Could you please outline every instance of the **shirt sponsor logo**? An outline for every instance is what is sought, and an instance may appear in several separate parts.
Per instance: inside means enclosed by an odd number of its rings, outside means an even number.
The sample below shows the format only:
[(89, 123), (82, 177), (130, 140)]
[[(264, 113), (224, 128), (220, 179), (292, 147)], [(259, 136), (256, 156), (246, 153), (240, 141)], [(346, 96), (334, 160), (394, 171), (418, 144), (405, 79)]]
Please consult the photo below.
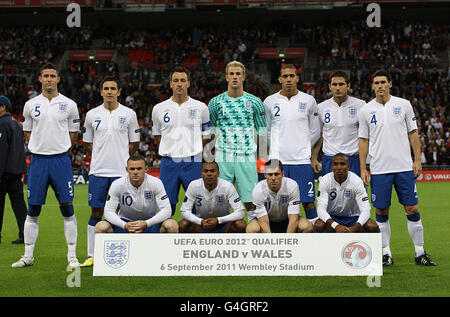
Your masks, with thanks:
[(371, 263), (372, 257), (372, 251), (369, 245), (361, 241), (354, 241), (345, 245), (342, 250), (341, 254), (342, 260), (345, 266), (352, 269), (361, 269), (367, 267)]

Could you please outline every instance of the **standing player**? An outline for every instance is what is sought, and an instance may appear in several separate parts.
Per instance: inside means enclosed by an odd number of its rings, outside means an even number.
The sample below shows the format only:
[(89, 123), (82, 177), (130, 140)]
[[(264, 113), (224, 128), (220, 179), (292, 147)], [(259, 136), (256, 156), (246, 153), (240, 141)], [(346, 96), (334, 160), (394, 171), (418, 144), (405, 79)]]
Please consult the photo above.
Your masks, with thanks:
[(79, 115), (76, 103), (59, 93), (57, 86), (60, 80), (56, 67), (49, 63), (43, 66), (40, 71), (39, 80), (42, 86), (42, 93), (26, 102), (23, 111), (24, 122), (23, 128), (30, 152), (33, 153), (29, 168), (27, 182), (28, 211), (24, 227), (25, 253), (17, 262), (13, 263), (11, 267), (22, 267), (34, 265), (34, 249), (39, 229), (38, 219), (43, 204), (45, 204), (48, 186), (52, 187), (60, 206), (60, 210), (64, 218), (64, 232), (68, 248), (67, 257), (70, 267), (78, 267), (79, 263), (76, 257), (77, 229), (77, 223), (73, 207), (74, 189), (71, 159), (67, 153), (70, 148), (77, 140), (79, 129)]
[[(358, 126), (359, 128), (358, 114), (361, 107), (365, 105), (364, 101), (348, 95), (350, 84), (348, 76), (344, 71), (336, 71), (330, 77), (330, 81), (329, 88), (333, 95), (333, 97), (319, 104), (319, 117), (322, 132), (319, 140), (312, 149), (312, 167), (317, 174), (321, 171), (323, 176), (332, 171), (332, 159), (335, 154), (342, 153), (348, 155), (350, 166), (350, 171), (360, 176), (360, 164), (358, 152)], [(323, 142), (323, 152), (322, 167), (318, 161), (318, 155)]]
[(289, 64), (282, 67), (279, 78), (281, 85), (281, 91), (270, 96), (264, 100), (265, 111), (269, 144), (270, 148), (269, 155), (271, 159), (275, 158), (283, 162), (284, 170), (286, 176), (296, 181), (299, 187), (305, 213), (308, 220), (314, 223), (317, 218), (317, 211), (314, 203), (315, 199), (315, 188), (314, 175), (311, 163), (311, 152), (312, 146), (316, 143), (319, 138), (320, 132), (320, 125), (318, 117), (318, 108), (314, 97), (298, 90), (297, 85), (299, 81), (299, 77), (295, 66)]
[(105, 77), (101, 84), (101, 94), (103, 98), (103, 103), (87, 112), (84, 126), (85, 130), (83, 137), (84, 145), (88, 152), (92, 153), (92, 157), (89, 174), (88, 202), (91, 207), (91, 215), (88, 223), (87, 232), (87, 253), (88, 257), (81, 267), (88, 267), (93, 265), (93, 260), (95, 244), (95, 235), (94, 230), (95, 226), (102, 218), (109, 188), (113, 181), (126, 174), (127, 159), (136, 152), (139, 146), (140, 134), (140, 130), (135, 111), (119, 103), (118, 98), (120, 94), (119, 82), (113, 77)]
[(340, 233), (351, 232), (380, 232), (376, 222), (370, 219), (370, 205), (366, 190), (360, 177), (349, 170), (350, 166), (348, 157), (345, 154), (339, 153), (332, 157), (332, 172), (323, 176), (320, 182), (317, 201), (317, 206), (319, 218), (314, 225), (314, 231), (318, 232), (322, 232), (326, 230), (330, 232), (334, 231)]
[[(105, 207), (105, 221), (101, 221), (96, 224), (95, 233), (178, 233), (178, 226), (176, 221), (171, 218), (171, 207), (162, 182), (157, 178), (150, 175), (146, 174), (146, 164), (145, 159), (142, 155), (135, 154), (128, 159), (126, 169), (127, 175), (120, 178), (113, 182), (110, 187), (107, 201)], [(118, 213), (115, 212), (119, 209)]]
[[(202, 232), (211, 233), (228, 232), (241, 233), (245, 232), (246, 223), (243, 219), (245, 215), (245, 209), (234, 186), (229, 182), (219, 178), (219, 165), (215, 162), (208, 162), (204, 161), (202, 165), (202, 178), (191, 182), (186, 192), (185, 198), (181, 208), (181, 214), (183, 218), (179, 223), (180, 232), (193, 232), (198, 233)], [(232, 208), (234, 212), (230, 212)]]
[(160, 176), (169, 197), (172, 209), (172, 215), (175, 213), (178, 200), (180, 185), (186, 190), (190, 182), (201, 177), (201, 167), (203, 147), (208, 139), (209, 131), (209, 115), (207, 105), (188, 96), (188, 89), (190, 86), (190, 74), (188, 70), (178, 65), (169, 76), (170, 86), (173, 92), (172, 97), (167, 100), (155, 105), (152, 112), (153, 132), (155, 136), (155, 140), (159, 147), (159, 155), (162, 156), (160, 171)]
[[(388, 219), (389, 207), (391, 202), (392, 186), (393, 184), (400, 202), (404, 207), (406, 214), (408, 231), (412, 239), (415, 249), (415, 263), (421, 265), (436, 265), (430, 258), (423, 249), (424, 241), (423, 228), (418, 207), (418, 198), (415, 179), (422, 173), (420, 150), (420, 141), (418, 135), (416, 119), (411, 105), (408, 100), (390, 95), (392, 84), (390, 75), (387, 71), (379, 70), (373, 74), (372, 85), (376, 97), (361, 109), (359, 119), (359, 150), (361, 170), (361, 177), (365, 184), (369, 184), (369, 176), (365, 163), (368, 154), (371, 159), (370, 165), (371, 175), (370, 179), (372, 203), (376, 209), (376, 219), (382, 235), (383, 255), (383, 266), (393, 266), (393, 261), (390, 249), (390, 227)], [(414, 152), (414, 163), (411, 159), (411, 146)]]
[(211, 126), (215, 127), (216, 141), (215, 147), (216, 151), (215, 160), (218, 164), (220, 169), (220, 177), (234, 184), (236, 182), (239, 195), (243, 202), (247, 211), (253, 210), (252, 197), (252, 190), (258, 181), (258, 177), (256, 161), (257, 147), (257, 142), (255, 142), (255, 129), (257, 134), (261, 135), (266, 131), (261, 131), (266, 125), (264, 114), (264, 107), (261, 99), (244, 91), (244, 82), (246, 75), (245, 67), (242, 63), (235, 61), (228, 63), (225, 69), (225, 78), (228, 83), (228, 87), (227, 91), (211, 99), (208, 106), (211, 118)]
[(23, 137), (22, 127), (11, 115), (8, 111), (12, 108), (9, 99), (5, 96), (0, 96), (0, 243), (1, 241), (1, 232), (3, 221), (6, 194), (8, 194), (13, 211), (15, 215), (19, 231), (19, 238), (11, 242), (14, 244), (20, 244), (24, 243), (24, 225), (27, 213), (27, 207), (24, 200), (22, 176), (27, 170)]
[(264, 173), (266, 180), (260, 181), (253, 190), (252, 196), (253, 202), (256, 207), (254, 212), (256, 219), (250, 219), (246, 229), (246, 233), (297, 233), (307, 233), (312, 231), (313, 227), (312, 223), (299, 215), (300, 211), (300, 198), (299, 189), (297, 183), (293, 180), (284, 176), (283, 165), (279, 160), (275, 159), (267, 161), (264, 168)]

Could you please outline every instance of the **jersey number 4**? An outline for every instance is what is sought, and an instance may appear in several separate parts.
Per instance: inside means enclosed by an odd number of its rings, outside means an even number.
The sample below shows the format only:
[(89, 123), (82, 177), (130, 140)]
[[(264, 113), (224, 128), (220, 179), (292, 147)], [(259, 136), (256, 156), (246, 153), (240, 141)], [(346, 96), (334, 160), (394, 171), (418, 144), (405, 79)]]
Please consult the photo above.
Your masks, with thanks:
[(372, 123), (376, 125), (377, 123), (376, 115), (374, 114), (373, 113), (370, 123)]

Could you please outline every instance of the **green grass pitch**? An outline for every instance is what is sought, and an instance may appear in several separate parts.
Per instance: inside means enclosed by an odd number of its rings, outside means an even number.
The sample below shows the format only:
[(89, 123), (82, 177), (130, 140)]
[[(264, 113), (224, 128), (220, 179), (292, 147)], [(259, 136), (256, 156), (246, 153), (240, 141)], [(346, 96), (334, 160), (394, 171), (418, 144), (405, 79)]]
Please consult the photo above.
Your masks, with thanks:
[[(391, 249), (396, 265), (385, 269), (380, 281), (379, 287), (368, 287), (365, 277), (92, 277), (92, 268), (81, 269), (80, 287), (67, 287), (67, 279), (71, 273), (66, 271), (66, 247), (63, 230), (63, 221), (53, 191), (49, 190), (46, 204), (43, 208), (39, 221), (39, 235), (35, 250), (35, 266), (19, 269), (12, 269), (11, 264), (20, 258), (24, 251), (24, 245), (12, 245), (11, 241), (17, 239), (17, 227), (13, 212), (7, 199), (0, 248), (0, 297), (19, 296), (33, 297), (37, 296), (52, 297), (96, 297), (100, 296), (117, 297), (266, 297), (349, 297), (353, 296), (372, 297), (447, 297), (450, 293), (450, 263), (449, 240), (450, 236), (449, 209), (450, 183), (418, 183), (419, 207), (424, 227), (425, 249), (439, 266), (433, 267), (424, 267), (415, 265), (413, 256), (414, 250), (411, 239), (407, 231), (405, 214), (394, 192), (390, 214), (391, 232)], [(86, 254), (86, 232), (90, 209), (87, 203), (87, 185), (75, 185), (75, 208), (78, 224), (78, 241), (77, 254), (80, 262), (84, 261)], [(178, 210), (175, 218), (180, 217)], [(374, 219), (374, 209), (371, 218)]]

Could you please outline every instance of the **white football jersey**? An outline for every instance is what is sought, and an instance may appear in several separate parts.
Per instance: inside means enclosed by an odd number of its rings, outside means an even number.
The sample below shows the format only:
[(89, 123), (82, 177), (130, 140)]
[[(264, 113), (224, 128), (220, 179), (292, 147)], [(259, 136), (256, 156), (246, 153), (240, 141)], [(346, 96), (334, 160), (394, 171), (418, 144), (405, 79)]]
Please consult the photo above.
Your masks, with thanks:
[[(245, 209), (234, 186), (229, 182), (219, 178), (218, 183), (215, 189), (211, 191), (205, 188), (204, 182), (202, 178), (190, 182), (181, 209), (181, 214), (183, 218), (193, 223), (201, 224), (202, 219), (213, 218), (218, 218), (219, 224), (243, 219), (245, 215)], [(195, 215), (192, 211), (195, 206)], [(232, 208), (234, 212), (230, 212)]]
[(359, 216), (358, 221), (361, 225), (364, 225), (370, 217), (370, 205), (367, 193), (361, 178), (349, 170), (347, 179), (340, 185), (334, 178), (334, 173), (332, 172), (327, 174), (321, 178), (318, 191), (317, 200), (317, 209), (319, 218), (325, 222), (332, 217), (329, 215), (349, 217)]
[(129, 144), (133, 142), (139, 142), (141, 129), (138, 124), (137, 117), (135, 111), (127, 107), (120, 104), (116, 109), (111, 112), (105, 108), (103, 104), (88, 111), (84, 122), (85, 131), (83, 135), (83, 142), (92, 143), (92, 157), (89, 174), (102, 177), (120, 177), (126, 175), (125, 169), (129, 155)]
[(325, 155), (332, 156), (341, 153), (348, 155), (354, 155), (358, 153), (358, 130), (359, 126), (358, 115), (359, 111), (366, 103), (362, 100), (354, 97), (348, 96), (348, 99), (339, 106), (334, 100), (333, 98), (327, 99), (318, 105), (319, 110), (318, 110), (323, 139), (323, 151)]
[(311, 152), (311, 148), (319, 138), (320, 134), (320, 123), (318, 117), (318, 107), (314, 97), (305, 93), (298, 91), (297, 95), (294, 96), (289, 99), (279, 92), (269, 96), (264, 101), (268, 139), (270, 150), (269, 157), (274, 159), (278, 159), (284, 164), (310, 164)]
[(297, 183), (293, 180), (283, 176), (281, 187), (278, 192), (274, 192), (269, 189), (267, 182), (267, 180), (263, 180), (258, 183), (253, 190), (252, 195), (252, 201), (256, 208), (254, 212), (257, 218), (260, 218), (266, 215), (268, 215), (270, 221), (275, 222), (280, 222), (288, 219), (288, 214), (300, 214), (300, 195)]
[(79, 128), (80, 122), (78, 109), (76, 103), (72, 100), (59, 93), (59, 95), (50, 100), (41, 94), (27, 101), (24, 106), (23, 111), (24, 122), (23, 125), (23, 130), (27, 132), (32, 132), (28, 146), (31, 153), (43, 155), (51, 155), (60, 154), (68, 151), (71, 147), (70, 132), (79, 132)]
[(156, 105), (153, 109), (152, 113), (153, 129), (153, 135), (161, 135), (161, 141), (159, 147), (159, 155), (164, 156), (168, 156), (174, 158), (182, 158), (197, 155), (203, 151), (202, 136), (209, 134), (210, 128), (210, 118), (208, 108), (204, 103), (189, 97), (189, 99), (180, 106), (170, 98)]
[[(171, 208), (169, 200), (161, 180), (146, 173), (144, 183), (138, 188), (131, 185), (128, 174), (116, 180), (111, 184), (106, 202), (104, 216), (107, 221), (124, 229), (126, 222), (120, 218), (130, 221), (143, 220), (147, 221), (147, 228), (160, 223), (171, 217)], [(119, 208), (118, 214), (115, 212)]]
[(359, 119), (359, 138), (364, 138), (369, 140), (369, 148), (370, 168), (371, 174), (380, 174), (411, 171), (413, 168), (409, 138), (408, 133), (417, 129), (417, 125), (415, 115), (412, 107), (409, 101), (402, 98), (391, 96), (390, 100), (383, 106), (374, 99), (361, 109)]

